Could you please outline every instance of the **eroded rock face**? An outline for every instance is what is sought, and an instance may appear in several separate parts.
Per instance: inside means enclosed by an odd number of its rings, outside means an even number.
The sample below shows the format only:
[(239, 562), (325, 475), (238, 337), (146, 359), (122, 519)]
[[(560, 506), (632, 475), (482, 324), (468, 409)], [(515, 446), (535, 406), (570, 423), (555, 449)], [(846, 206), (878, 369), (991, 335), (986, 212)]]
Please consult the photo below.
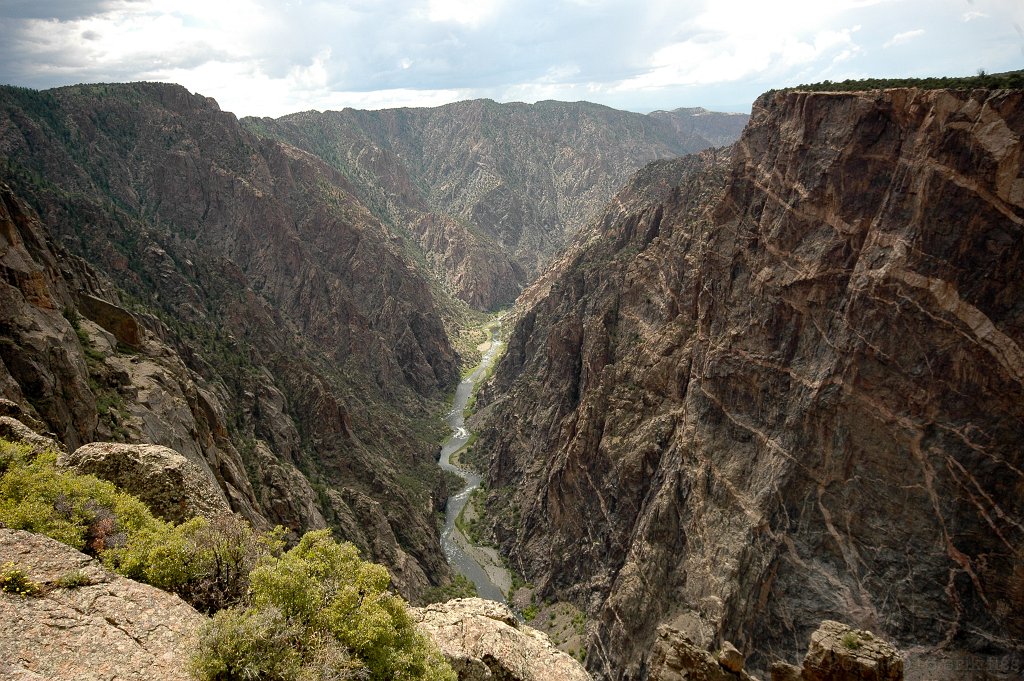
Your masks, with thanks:
[(700, 109), (682, 109), (642, 115), (584, 102), (497, 103), (489, 100), (474, 100), (437, 107), (370, 111), (353, 110), (299, 113), (276, 119), (243, 119), (243, 123), (262, 134), (279, 138), (323, 158), (350, 177), (359, 196), (385, 224), (406, 225), (431, 264), (455, 295), (477, 308), (492, 309), (511, 304), (523, 286), (540, 273), (551, 257), (584, 228), (633, 172), (648, 162), (733, 143), (746, 123), (747, 115), (715, 113)]
[[(221, 490), (235, 510), (261, 528), (270, 524), (258, 507), (240, 455), (228, 437), (222, 403), (227, 393), (213, 394), (217, 387), (210, 386), (155, 334), (137, 334), (143, 347), (122, 353), (115, 336), (79, 313), (76, 302), (87, 295), (117, 299), (117, 291), (87, 264), (51, 241), (39, 219), (6, 185), (0, 184), (0, 225), (5, 241), (0, 260), (7, 263), (7, 276), (0, 293), (0, 385), (17, 418), (5, 416), (4, 435), (47, 449), (75, 449), (83, 442), (117, 437), (172, 447), (214, 475)], [(101, 307), (111, 319), (135, 319), (126, 310), (108, 301)], [(56, 443), (35, 434), (25, 423), (50, 430), (58, 438)]]
[(96, 400), (89, 388), (85, 358), (77, 348), (75, 329), (61, 313), (74, 307), (73, 287), (62, 274), (61, 265), (70, 263), (51, 247), (37, 218), (6, 184), (0, 183), (0, 301), (0, 327), (4, 341), (0, 348), (0, 386), (3, 396), (37, 419), (46, 422), (61, 441), (74, 448), (90, 437), (97, 425)]
[(86, 444), (71, 453), (58, 457), (58, 464), (84, 474), (91, 474), (108, 481), (141, 499), (157, 515), (177, 523), (199, 515), (211, 518), (232, 510), (204, 461), (192, 461), (170, 448), (157, 445), (138, 445), (103, 442)]
[(743, 657), (730, 642), (725, 643), (717, 656), (704, 649), (697, 646), (687, 637), (679, 631), (664, 625), (658, 628), (657, 637), (650, 657), (648, 680), (653, 681), (757, 681), (743, 670)]
[(571, 253), (522, 312), (488, 395), (494, 415), (477, 446), (490, 452), (490, 508), (500, 544), (545, 597), (571, 600), (598, 621), (586, 656), (592, 672), (609, 679), (640, 679), (659, 622), (672, 625), (704, 649), (725, 638), (749, 654), (747, 666), (761, 672), (772, 658), (793, 656), (823, 618), (841, 619), (925, 657), (941, 649), (971, 658), (974, 668), (1024, 672), (1024, 473), (1020, 443), (1024, 437), (1024, 277), (1024, 92), (894, 90), (868, 93), (775, 93), (759, 99), (722, 182), (682, 161), (646, 169), (609, 209), (596, 239)]
[(508, 607), (502, 604), (477, 598), (468, 598), (412, 609), (411, 614), (419, 630), (435, 642), (457, 673), (460, 681), (588, 681), (592, 678), (575, 659), (554, 647), (546, 635), (520, 623)]
[[(28, 532), (0, 529), (0, 565), (12, 561), (45, 589), (40, 597), (22, 597), (0, 591), (0, 677), (22, 681), (88, 681), (117, 678), (127, 681), (188, 681), (187, 663), (192, 641), (206, 618), (176, 596), (110, 573), (89, 557), (55, 540)], [(76, 571), (88, 579), (89, 585), (61, 589), (56, 583), (63, 577)]]
[(115, 337), (116, 341), (124, 344), (133, 348), (142, 348), (145, 337), (145, 330), (134, 315), (123, 308), (95, 296), (84, 293), (77, 297), (78, 307), (82, 314), (100, 326)]

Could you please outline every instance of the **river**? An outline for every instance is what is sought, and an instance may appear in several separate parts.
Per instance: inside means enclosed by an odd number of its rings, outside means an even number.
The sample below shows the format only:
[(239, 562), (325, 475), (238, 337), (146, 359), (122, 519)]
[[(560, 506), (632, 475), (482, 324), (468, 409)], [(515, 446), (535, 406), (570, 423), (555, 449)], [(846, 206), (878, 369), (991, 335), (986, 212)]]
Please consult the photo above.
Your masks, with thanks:
[(454, 397), (452, 409), (445, 420), (453, 433), (442, 447), (438, 463), (443, 469), (453, 472), (463, 478), (466, 484), (463, 488), (447, 500), (445, 521), (441, 536), (442, 548), (449, 563), (456, 572), (468, 578), (474, 583), (481, 598), (505, 603), (506, 595), (492, 578), (502, 572), (495, 562), (487, 559), (494, 551), (470, 546), (468, 541), (456, 527), (455, 522), (467, 502), (470, 495), (481, 484), (482, 476), (469, 470), (451, 464), (450, 457), (467, 443), (471, 433), (465, 428), (464, 411), (472, 394), (474, 383), (482, 378), (494, 360), (500, 344), (500, 321), (497, 328), (492, 329), (490, 346), (484, 354), (480, 364), (473, 372), (459, 383)]

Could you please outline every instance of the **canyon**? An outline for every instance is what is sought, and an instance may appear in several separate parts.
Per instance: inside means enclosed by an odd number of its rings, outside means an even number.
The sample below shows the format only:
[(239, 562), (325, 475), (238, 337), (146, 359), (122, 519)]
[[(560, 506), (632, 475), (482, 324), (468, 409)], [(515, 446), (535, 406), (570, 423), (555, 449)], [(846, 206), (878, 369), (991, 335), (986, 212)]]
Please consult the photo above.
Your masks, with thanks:
[(298, 113), (277, 119), (243, 119), (242, 124), (261, 135), (281, 140), (318, 156), (346, 175), (360, 197), (385, 224), (406, 230), (423, 251), (429, 267), (441, 277), (449, 291), (475, 308), (494, 309), (512, 304), (522, 287), (541, 272), (548, 261), (596, 216), (604, 204), (634, 171), (651, 161), (729, 144), (738, 137), (749, 116), (686, 108), (642, 115), (585, 102), (496, 103), (490, 100), (473, 100), (427, 109), (352, 110)]
[[(750, 117), (689, 109), (640, 115), (584, 103), (499, 104), (484, 99), (429, 109), (297, 113), (277, 119), (238, 119), (211, 100), (170, 84), (78, 85), (44, 92), (0, 86), (0, 398), (5, 412), (71, 450), (96, 440), (169, 446), (217, 484), (216, 498), (260, 528), (283, 525), (291, 537), (326, 526), (390, 570), (395, 590), (415, 602), (454, 577), (442, 550), (439, 520), (459, 481), (436, 466), (449, 393), (478, 358), (460, 344), (459, 330), (516, 301), (503, 320), (503, 356), (476, 396), (474, 455), (486, 484), (475, 521), (538, 603), (580, 614), (580, 656), (595, 679), (688, 678), (683, 659), (727, 675), (710, 651), (738, 649), (749, 673), (765, 676), (777, 661), (796, 662), (825, 619), (874, 633), (900, 649), (907, 678), (1015, 678), (1024, 671), (1024, 353), (1024, 242), (1024, 92), (903, 88), (857, 92), (770, 91), (756, 101)], [(439, 628), (458, 628), (459, 607), (436, 607)], [(501, 609), (501, 638), (522, 626)]]
[[(215, 478), (231, 507), (259, 527), (281, 524), (293, 534), (328, 526), (391, 570), (397, 590), (413, 601), (453, 576), (441, 549), (437, 519), (456, 480), (436, 467), (437, 448), (446, 431), (439, 414), (460, 373), (456, 331), (474, 320), (474, 309), (509, 303), (526, 276), (609, 198), (620, 180), (647, 161), (735, 138), (747, 117), (689, 110), (643, 116), (590, 105), (504, 105), (481, 101), (422, 111), (307, 113), (279, 120), (238, 120), (212, 100), (175, 85), (136, 83), (74, 86), (45, 91), (0, 86), (0, 186), (4, 284), (0, 322), (0, 396), (17, 405), (21, 417), (71, 449), (96, 440), (149, 443), (175, 449)], [(547, 208), (529, 219), (508, 207), (526, 186), (539, 188), (529, 197)], [(486, 267), (453, 252), (508, 266), (480, 285), (460, 286), (461, 271), (486, 276)], [(432, 240), (428, 223), (444, 227), (441, 241)], [(423, 174), (451, 149), (450, 163)], [(561, 167), (546, 155), (563, 149)], [(409, 157), (414, 149), (427, 150), (414, 164)], [(500, 172), (480, 169), (501, 160)], [(574, 178), (586, 166), (590, 179)]]
[(259, 526), (281, 524), (295, 533), (331, 525), (392, 569), (403, 592), (413, 595), (448, 575), (430, 513), (447, 495), (433, 465), (434, 409), (459, 371), (427, 278), (410, 269), (398, 240), (378, 227), (327, 166), (298, 151), (252, 137), (211, 101), (172, 86), (139, 85), (72, 88), (59, 95), (7, 89), (2, 134), (7, 171), (4, 190), (4, 395), (71, 449), (95, 439), (168, 445), (210, 470), (234, 509)]

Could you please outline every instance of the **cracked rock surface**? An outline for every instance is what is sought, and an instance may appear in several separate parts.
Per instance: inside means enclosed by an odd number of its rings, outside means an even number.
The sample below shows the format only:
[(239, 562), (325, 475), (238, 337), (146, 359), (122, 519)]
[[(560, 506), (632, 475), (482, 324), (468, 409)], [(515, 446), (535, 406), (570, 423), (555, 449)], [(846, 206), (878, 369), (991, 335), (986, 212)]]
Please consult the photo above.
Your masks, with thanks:
[(867, 631), (857, 630), (836, 621), (825, 620), (811, 636), (809, 648), (803, 663), (803, 677), (812, 681), (903, 681), (903, 662), (896, 648)]
[[(206, 618), (176, 596), (110, 573), (93, 559), (55, 540), (28, 532), (0, 529), (0, 564), (14, 562), (44, 589), (39, 597), (26, 597), (0, 592), (0, 678), (27, 681), (184, 681), (189, 678), (185, 668), (192, 639)], [(78, 571), (92, 583), (74, 588), (60, 588), (55, 584), (62, 576)]]
[(411, 609), (412, 616), (419, 630), (434, 640), (457, 673), (460, 681), (589, 681), (591, 677), (575, 659), (554, 647), (546, 635), (520, 623), (506, 605), (477, 598), (467, 598)]

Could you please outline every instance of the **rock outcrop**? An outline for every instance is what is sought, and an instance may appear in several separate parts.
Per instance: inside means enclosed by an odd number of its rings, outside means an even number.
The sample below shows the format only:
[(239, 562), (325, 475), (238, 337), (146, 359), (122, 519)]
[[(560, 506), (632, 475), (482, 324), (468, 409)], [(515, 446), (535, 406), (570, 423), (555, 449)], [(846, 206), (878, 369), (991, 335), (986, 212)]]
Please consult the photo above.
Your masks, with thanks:
[(697, 646), (681, 632), (663, 624), (658, 630), (648, 665), (649, 670), (648, 681), (757, 681), (743, 670), (743, 658), (731, 643), (725, 642), (717, 656)]
[(839, 622), (825, 620), (811, 636), (809, 648), (803, 662), (803, 677), (809, 681), (903, 681), (903, 662), (899, 652), (890, 644), (876, 637), (868, 631), (856, 630)]
[(570, 601), (593, 618), (586, 663), (593, 674), (610, 679), (641, 679), (659, 624), (671, 625), (705, 650), (725, 638), (748, 654), (747, 667), (761, 674), (772, 659), (792, 656), (823, 619), (839, 619), (882, 636), (907, 653), (907, 676), (914, 679), (915, 658), (962, 655), (973, 669), (1000, 670), (1003, 679), (1024, 673), (1024, 402), (1024, 93), (1017, 91), (925, 91), (906, 89), (856, 93), (771, 93), (757, 100), (750, 123), (724, 165), (710, 155), (645, 168), (609, 208), (596, 237), (578, 246), (528, 296), (489, 391), (480, 397), (493, 414), (476, 447), (490, 454), (488, 512), (501, 548), (544, 598)]
[(172, 449), (158, 445), (139, 445), (103, 442), (86, 444), (71, 453), (58, 456), (58, 465), (72, 469), (79, 473), (93, 475), (110, 482), (142, 500), (156, 515), (177, 523), (199, 515), (209, 518), (232, 511), (205, 461), (192, 461)]
[(412, 609), (412, 615), (418, 629), (435, 642), (457, 673), (460, 681), (588, 681), (592, 678), (576, 660), (553, 646), (547, 636), (519, 622), (509, 608), (503, 604), (476, 598), (467, 598)]
[(809, 647), (801, 668), (784, 662), (774, 662), (771, 667), (771, 681), (901, 681), (904, 677), (903, 659), (896, 648), (867, 631), (857, 630), (838, 622), (825, 620), (811, 636)]
[(61, 453), (64, 447), (52, 439), (39, 434), (17, 419), (10, 416), (0, 416), (0, 437), (12, 441), (17, 441), (30, 446), (37, 452), (50, 451)]
[[(802, 668), (780, 661), (771, 664), (770, 681), (904, 681), (903, 659), (896, 648), (867, 631), (857, 630), (835, 621), (825, 620), (811, 636)], [(648, 681), (757, 681), (744, 670), (744, 657), (729, 641), (723, 641), (715, 654), (697, 645), (682, 632), (670, 626), (660, 625), (647, 666)]]
[[(110, 573), (89, 557), (51, 538), (20, 531), (0, 529), (0, 564), (12, 562), (43, 587), (41, 596), (27, 597), (0, 592), (0, 677), (20, 681), (97, 681), (111, 679), (130, 681), (188, 681), (186, 664), (193, 639), (206, 618), (176, 596)], [(63, 587), (59, 582), (72, 573), (88, 584)]]
[(243, 119), (243, 123), (260, 134), (279, 138), (322, 158), (350, 177), (360, 198), (384, 222), (406, 230), (453, 293), (476, 308), (491, 309), (510, 304), (524, 285), (541, 272), (551, 257), (586, 226), (630, 175), (649, 161), (685, 154), (735, 142), (747, 120), (747, 115), (717, 113), (699, 109), (681, 109), (642, 115), (584, 102), (497, 103), (486, 99), (435, 107), (366, 111), (352, 110), (298, 113), (277, 119)]

